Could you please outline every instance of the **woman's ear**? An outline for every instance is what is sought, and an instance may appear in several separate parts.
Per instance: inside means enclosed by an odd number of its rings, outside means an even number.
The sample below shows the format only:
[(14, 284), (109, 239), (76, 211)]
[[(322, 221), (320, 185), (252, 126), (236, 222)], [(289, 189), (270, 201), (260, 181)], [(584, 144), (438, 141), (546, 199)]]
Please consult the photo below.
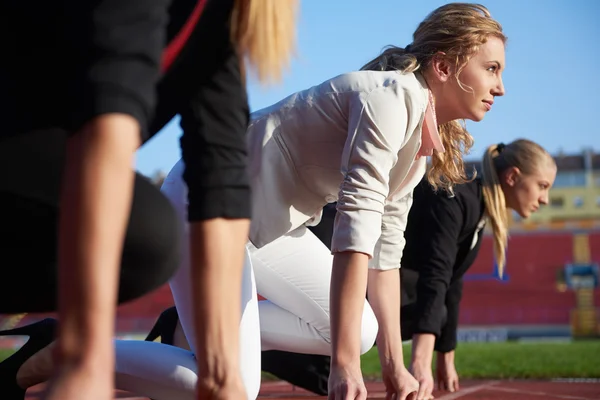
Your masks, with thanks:
[(431, 66), (432, 74), (437, 81), (444, 83), (448, 81), (452, 77), (453, 71), (453, 67), (448, 61), (443, 52), (439, 52), (433, 56), (430, 66)]
[(503, 179), (508, 186), (512, 187), (519, 181), (521, 173), (520, 172), (519, 168), (515, 167), (510, 167), (501, 175), (503, 175)]

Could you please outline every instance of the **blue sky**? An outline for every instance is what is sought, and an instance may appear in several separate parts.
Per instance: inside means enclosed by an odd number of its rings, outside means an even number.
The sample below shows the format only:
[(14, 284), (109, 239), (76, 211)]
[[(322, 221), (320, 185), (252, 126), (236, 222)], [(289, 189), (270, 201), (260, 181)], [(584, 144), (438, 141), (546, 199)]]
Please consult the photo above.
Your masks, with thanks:
[[(507, 67), (504, 76), (506, 96), (496, 99), (493, 110), (479, 123), (467, 122), (467, 127), (475, 139), (475, 145), (467, 159), (480, 158), (486, 146), (493, 143), (510, 141), (523, 136), (536, 141), (553, 153), (562, 150), (567, 153), (574, 153), (590, 147), (600, 152), (600, 129), (596, 117), (600, 110), (596, 101), (600, 93), (600, 0), (491, 0), (482, 2), (501, 23), (509, 39), (506, 52)], [(390, 0), (301, 0), (300, 18), (298, 28), (297, 55), (282, 82), (275, 86), (263, 87), (250, 80), (248, 88), (251, 110), (256, 110), (276, 102), (290, 94), (317, 84), (338, 74), (358, 69), (388, 44), (403, 46), (411, 42), (412, 33), (420, 21), (430, 12), (447, 1), (420, 0), (416, 1)], [(138, 152), (137, 167), (141, 173), (149, 175), (160, 170), (167, 172), (180, 157), (179, 139), (181, 132), (176, 118)]]

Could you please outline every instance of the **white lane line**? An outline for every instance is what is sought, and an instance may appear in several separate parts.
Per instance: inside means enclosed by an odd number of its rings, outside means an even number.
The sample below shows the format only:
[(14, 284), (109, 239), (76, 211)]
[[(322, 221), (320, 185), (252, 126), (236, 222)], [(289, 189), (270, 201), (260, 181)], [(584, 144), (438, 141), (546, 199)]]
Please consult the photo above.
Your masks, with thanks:
[(486, 389), (490, 388), (498, 384), (498, 382), (491, 381), (486, 383), (467, 388), (461, 389), (457, 392), (444, 395), (440, 397), (436, 397), (437, 400), (453, 400), (458, 399), (464, 396)]

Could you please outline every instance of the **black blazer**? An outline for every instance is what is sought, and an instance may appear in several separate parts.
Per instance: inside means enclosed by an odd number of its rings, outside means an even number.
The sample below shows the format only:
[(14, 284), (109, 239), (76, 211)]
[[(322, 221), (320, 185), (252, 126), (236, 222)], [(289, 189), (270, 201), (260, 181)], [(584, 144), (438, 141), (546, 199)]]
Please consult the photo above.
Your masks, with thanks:
[(484, 204), (480, 179), (454, 187), (454, 197), (443, 191), (435, 192), (425, 179), (415, 188), (413, 205), (411, 209), (405, 234), (406, 244), (402, 260), (401, 276), (402, 282), (402, 305), (414, 307), (413, 325), (413, 333), (431, 333), (436, 335), (436, 351), (447, 352), (455, 349), (460, 302), (462, 294), (463, 276), (473, 263), (481, 246), (483, 231)]
[[(401, 263), (402, 301), (402, 334), (405, 339), (416, 333), (431, 333), (436, 335), (436, 351), (447, 352), (455, 349), (460, 300), (462, 295), (463, 275), (473, 263), (478, 253), (482, 240), (484, 205), (480, 179), (455, 187), (453, 197), (444, 191), (435, 192), (424, 178), (414, 191), (414, 200), (409, 215), (405, 234), (406, 242)], [(320, 224), (310, 229), (330, 248), (335, 216), (335, 204), (330, 204), (323, 209), (323, 217)]]

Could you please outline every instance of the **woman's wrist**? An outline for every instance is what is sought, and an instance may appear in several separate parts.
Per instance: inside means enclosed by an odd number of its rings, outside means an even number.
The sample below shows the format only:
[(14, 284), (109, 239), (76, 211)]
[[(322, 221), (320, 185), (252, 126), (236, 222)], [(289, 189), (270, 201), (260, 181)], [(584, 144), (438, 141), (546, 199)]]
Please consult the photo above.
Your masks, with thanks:
[(331, 337), (332, 349), (332, 367), (355, 368), (360, 366), (360, 342), (362, 317), (365, 300), (364, 295), (367, 286), (368, 256), (362, 253), (348, 252), (341, 252), (334, 255), (331, 283), (330, 304)]
[(404, 357), (403, 350), (402, 341), (400, 337), (387, 337), (384, 335), (378, 335), (377, 340), (377, 348), (380, 360), (382, 366), (388, 364), (400, 364), (404, 365)]
[(452, 350), (448, 352), (438, 352), (437, 356), (438, 358), (442, 358), (445, 362), (452, 362), (453, 364), (455, 357), (455, 352), (456, 351)]
[(435, 335), (431, 334), (424, 333), (422, 334), (417, 334), (413, 335), (412, 354), (412, 359), (411, 363), (421, 365), (431, 365), (432, 361), (435, 343)]

